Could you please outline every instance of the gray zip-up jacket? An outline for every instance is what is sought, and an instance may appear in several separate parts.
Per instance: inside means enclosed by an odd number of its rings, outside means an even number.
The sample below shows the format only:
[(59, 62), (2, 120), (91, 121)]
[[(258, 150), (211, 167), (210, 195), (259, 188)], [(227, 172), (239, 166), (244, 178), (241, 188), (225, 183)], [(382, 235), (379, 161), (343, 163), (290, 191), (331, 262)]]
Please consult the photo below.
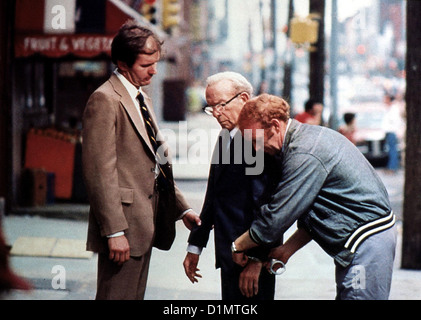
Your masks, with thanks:
[(395, 218), (391, 209), (386, 188), (374, 169), (357, 148), (342, 135), (328, 128), (300, 123), (292, 119), (286, 134), (282, 150), (279, 155), (279, 170), (281, 170), (281, 178), (270, 202), (262, 207), (250, 229), (250, 235), (256, 243), (266, 245), (274, 245), (288, 228), (298, 219), (298, 228), (304, 228), (319, 245), (343, 267), (349, 265), (358, 246), (365, 238), (393, 226)]

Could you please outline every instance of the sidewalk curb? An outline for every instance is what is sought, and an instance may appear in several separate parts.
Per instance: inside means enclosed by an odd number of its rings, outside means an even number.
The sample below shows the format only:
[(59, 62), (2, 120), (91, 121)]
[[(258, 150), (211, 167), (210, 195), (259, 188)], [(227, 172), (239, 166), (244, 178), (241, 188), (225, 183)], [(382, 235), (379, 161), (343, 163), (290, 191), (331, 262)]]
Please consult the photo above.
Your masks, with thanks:
[(90, 208), (89, 204), (79, 204), (68, 203), (64, 204), (51, 204), (43, 206), (35, 207), (17, 207), (12, 209), (10, 215), (23, 216), (27, 215), (31, 216), (38, 216), (48, 218), (54, 218), (74, 220), (83, 221), (88, 221), (89, 209)]

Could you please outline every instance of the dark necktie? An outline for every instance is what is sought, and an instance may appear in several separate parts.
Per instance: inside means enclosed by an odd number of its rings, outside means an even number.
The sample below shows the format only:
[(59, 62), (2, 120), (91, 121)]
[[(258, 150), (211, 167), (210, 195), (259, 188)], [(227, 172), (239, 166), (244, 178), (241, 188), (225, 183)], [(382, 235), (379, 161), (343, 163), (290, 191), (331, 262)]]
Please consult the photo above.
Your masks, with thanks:
[(155, 130), (152, 125), (152, 120), (149, 113), (148, 109), (144, 101), (144, 97), (140, 92), (137, 97), (138, 101), (139, 101), (140, 109), (145, 125), (149, 138), (155, 152), (156, 154), (158, 147), (158, 145), (156, 139), (156, 135)]
[(141, 112), (149, 138), (156, 156), (157, 164), (161, 173), (162, 173), (163, 177), (166, 178), (166, 176), (161, 167), (160, 154), (161, 153), (157, 152), (158, 148), (158, 144), (156, 140), (156, 134), (155, 130), (152, 125), (152, 120), (149, 113), (148, 109), (144, 101), (144, 99), (143, 95), (139, 92), (137, 98), (139, 102)]

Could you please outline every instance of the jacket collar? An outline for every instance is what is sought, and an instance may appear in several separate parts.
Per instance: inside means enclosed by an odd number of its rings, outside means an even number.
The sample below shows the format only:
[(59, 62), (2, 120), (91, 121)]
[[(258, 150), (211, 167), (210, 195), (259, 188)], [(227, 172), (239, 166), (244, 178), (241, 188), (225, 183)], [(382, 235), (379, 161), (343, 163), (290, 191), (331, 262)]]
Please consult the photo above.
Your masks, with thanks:
[(285, 150), (287, 150), (289, 144), (290, 144), (292, 137), (297, 130), (301, 127), (302, 123), (294, 119), (290, 119), (289, 121), (289, 125), (287, 127), (284, 140), (283, 143), (282, 148), (278, 155), (282, 157), (285, 152)]
[[(121, 97), (120, 102), (125, 109), (131, 120), (135, 128), (151, 151), (154, 155), (153, 147), (152, 146), (143, 121), (140, 117), (136, 106), (131, 97), (129, 92), (115, 73), (113, 73), (109, 80), (115, 92)], [(155, 115), (153, 111), (150, 98), (145, 94), (144, 96), (145, 102), (151, 115), (153, 125), (157, 132), (157, 127)]]

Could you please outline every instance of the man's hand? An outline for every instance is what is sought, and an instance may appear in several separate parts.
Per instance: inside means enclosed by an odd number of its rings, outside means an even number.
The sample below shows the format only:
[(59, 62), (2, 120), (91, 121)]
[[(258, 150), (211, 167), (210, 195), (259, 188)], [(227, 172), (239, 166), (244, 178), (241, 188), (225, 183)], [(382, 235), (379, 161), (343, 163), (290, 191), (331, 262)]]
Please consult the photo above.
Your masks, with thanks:
[[(282, 245), (272, 249), (269, 254), (269, 258), (281, 261), (285, 264), (286, 264), (289, 259), (291, 255), (291, 254), (288, 250), (288, 246)], [(282, 265), (278, 263), (274, 264), (272, 268), (271, 260), (269, 260), (269, 261), (265, 263), (265, 266), (269, 273), (270, 272), (276, 272)]]
[(199, 259), (199, 255), (188, 252), (183, 263), (184, 268), (187, 276), (192, 283), (198, 282), (198, 279), (195, 277), (202, 278), (202, 276), (196, 271), (200, 271), (197, 267)]
[(239, 287), (242, 294), (248, 298), (252, 297), (258, 293), (258, 288), (259, 278), (261, 271), (263, 265), (262, 262), (250, 260), (250, 261), (240, 275), (239, 282)]
[(200, 226), (201, 224), (201, 220), (199, 216), (195, 211), (191, 210), (190, 210), (182, 217), (183, 222), (188, 229), (191, 230), (195, 225)]
[(291, 255), (291, 254), (288, 250), (288, 246), (282, 245), (272, 249), (271, 250), (269, 254), (269, 257), (274, 259), (279, 260), (286, 264), (288, 261)]
[(241, 267), (245, 267), (248, 261), (248, 257), (242, 252), (234, 252), (233, 251), (232, 256), (234, 263), (235, 263), (241, 266)]
[[(274, 259), (279, 260), (286, 264), (291, 256), (297, 251), (299, 250), (312, 240), (311, 236), (302, 228), (298, 228), (290, 238), (282, 245), (276, 248), (272, 249), (270, 253), (269, 252), (269, 257)], [(273, 271), (275, 271), (281, 267), (281, 264), (276, 264)], [(270, 271), (270, 262), (266, 266)]]
[(112, 260), (120, 265), (129, 260), (130, 256), (130, 249), (129, 244), (127, 238), (123, 235), (121, 236), (108, 238), (109, 255), (109, 259)]

